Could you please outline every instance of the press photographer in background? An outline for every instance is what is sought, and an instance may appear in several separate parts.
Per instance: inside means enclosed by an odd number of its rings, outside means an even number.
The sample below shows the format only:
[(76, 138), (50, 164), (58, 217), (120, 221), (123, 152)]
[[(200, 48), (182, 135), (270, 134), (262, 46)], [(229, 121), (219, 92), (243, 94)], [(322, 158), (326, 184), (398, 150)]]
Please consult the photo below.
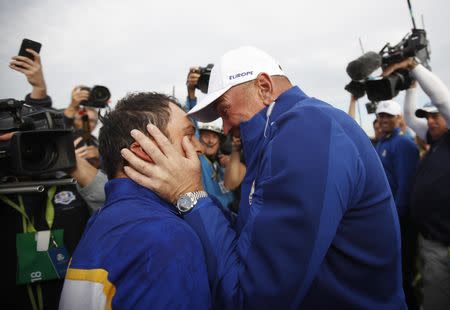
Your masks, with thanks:
[[(217, 197), (223, 206), (227, 207), (236, 212), (238, 210), (240, 191), (240, 185), (245, 175), (246, 169), (242, 158), (240, 137), (232, 134), (228, 137), (223, 135), (222, 121), (219, 119), (209, 123), (204, 123), (193, 121), (196, 125), (200, 142), (204, 145), (204, 155), (200, 156), (202, 168), (202, 177), (206, 192)], [(196, 90), (198, 89), (204, 93), (207, 92), (210, 74), (213, 64), (209, 64), (205, 67), (191, 67), (189, 71), (186, 84), (187, 86), (188, 96), (185, 105), (185, 110), (188, 111), (194, 107), (197, 103)]]
[(434, 74), (422, 65), (414, 58), (409, 58), (385, 68), (384, 75), (388, 75), (397, 70), (407, 70), (431, 100), (421, 108), (416, 109), (417, 93), (417, 86), (414, 82), (406, 92), (404, 106), (404, 113), (406, 121), (419, 137), (429, 144), (430, 148), (420, 164), (412, 189), (411, 208), (412, 217), (419, 230), (419, 253), (422, 262), (423, 292), (423, 309), (450, 309), (450, 191), (450, 93), (448, 87)]
[(208, 84), (211, 71), (213, 64), (209, 64), (205, 67), (191, 67), (189, 70), (186, 83), (187, 87), (188, 96), (185, 105), (185, 110), (188, 111), (192, 108), (197, 104), (196, 89), (198, 89), (204, 93), (207, 93), (208, 88)]
[[(401, 224), (402, 249), (403, 283), (408, 309), (418, 309), (417, 295), (413, 282), (416, 272), (415, 268), (416, 248), (416, 233), (411, 220), (412, 206), (409, 198), (413, 187), (412, 181), (416, 171), (419, 159), (418, 149), (413, 144), (413, 136), (407, 128), (406, 124), (415, 129), (407, 119), (401, 131), (401, 109), (397, 102), (392, 101), (400, 91), (409, 89), (413, 83), (415, 77), (407, 67), (397, 65), (412, 56), (420, 60), (424, 66), (429, 67), (430, 54), (425, 30), (416, 28), (413, 17), (413, 29), (399, 43), (392, 46), (388, 42), (379, 53), (370, 51), (349, 63), (346, 70), (352, 81), (344, 87), (352, 94), (352, 99), (362, 98), (366, 93), (370, 102), (366, 104), (367, 113), (377, 113), (377, 118), (383, 132), (383, 136), (377, 143), (375, 147), (384, 167), (395, 201)], [(374, 71), (381, 68), (383, 72), (382, 76), (373, 76)], [(353, 99), (350, 106), (350, 113), (355, 103)]]
[(88, 160), (91, 164), (97, 168), (100, 168), (100, 157), (98, 149), (98, 140), (92, 133), (96, 127), (98, 122), (98, 109), (107, 107), (110, 99), (110, 92), (106, 87), (97, 85), (91, 88), (85, 86), (79, 85), (72, 90), (71, 98), (71, 102), (68, 107), (64, 110), (64, 118), (66, 126), (75, 129), (75, 137), (83, 137), (76, 146), (80, 156)]
[(64, 120), (67, 127), (74, 129), (74, 139), (75, 153), (77, 162), (76, 169), (70, 173), (77, 181), (77, 188), (80, 193), (88, 204), (91, 211), (95, 211), (101, 207), (105, 200), (104, 186), (107, 181), (107, 177), (105, 173), (99, 169), (101, 164), (97, 138), (92, 133), (97, 126), (98, 120), (99, 109), (109, 109), (109, 104), (111, 96), (109, 89), (104, 86), (96, 85), (91, 88), (89, 87), (80, 85), (75, 87), (72, 91), (70, 104), (64, 111)]
[[(33, 59), (22, 56), (16, 56), (11, 59), (10, 68), (25, 75), (32, 88), (32, 92), (27, 96), (25, 102), (10, 99), (2, 101), (1, 123), (9, 128), (1, 128), (0, 139), (2, 153), (0, 168), (1, 175), (0, 216), (2, 231), (0, 242), (3, 246), (4, 276), (1, 289), (6, 293), (0, 302), (5, 309), (57, 309), (59, 297), (62, 287), (65, 270), (70, 256), (82, 234), (89, 215), (88, 207), (81, 197), (67, 172), (74, 168), (76, 162), (71, 131), (64, 129), (61, 113), (51, 109), (51, 100), (48, 96), (39, 54), (31, 50), (26, 50), (32, 55)], [(35, 186), (27, 186), (34, 189), (24, 190), (24, 184), (31, 181)], [(77, 167), (73, 170), (84, 176), (84, 172), (76, 171), (81, 167)]]

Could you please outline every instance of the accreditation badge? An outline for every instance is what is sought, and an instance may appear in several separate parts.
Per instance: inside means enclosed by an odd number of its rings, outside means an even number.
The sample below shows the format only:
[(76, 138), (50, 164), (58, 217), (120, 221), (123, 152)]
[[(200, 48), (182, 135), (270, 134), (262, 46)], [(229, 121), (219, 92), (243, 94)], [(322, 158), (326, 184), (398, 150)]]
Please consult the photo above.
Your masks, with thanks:
[[(65, 275), (70, 258), (68, 253), (63, 244), (63, 229), (32, 233), (20, 233), (16, 235), (16, 251), (18, 260), (16, 278), (16, 284), (25, 284), (56, 279), (63, 279)], [(48, 234), (48, 240), (45, 239)]]

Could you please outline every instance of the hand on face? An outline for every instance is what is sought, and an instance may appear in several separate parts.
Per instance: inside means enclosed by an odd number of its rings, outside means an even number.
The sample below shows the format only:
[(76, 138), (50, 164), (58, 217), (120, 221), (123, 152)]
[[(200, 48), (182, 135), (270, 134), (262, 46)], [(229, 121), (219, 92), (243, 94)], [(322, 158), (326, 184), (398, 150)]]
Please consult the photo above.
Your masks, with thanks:
[(183, 137), (182, 146), (185, 156), (178, 151), (167, 138), (161, 132), (158, 128), (152, 125), (148, 125), (147, 129), (154, 141), (138, 130), (132, 130), (131, 135), (151, 159), (153, 163), (148, 162), (140, 158), (127, 149), (122, 149), (122, 155), (129, 165), (124, 167), (125, 174), (137, 183), (153, 191), (170, 203), (175, 203), (180, 196), (187, 192), (203, 190), (200, 162), (196, 151), (194, 147), (186, 136)]

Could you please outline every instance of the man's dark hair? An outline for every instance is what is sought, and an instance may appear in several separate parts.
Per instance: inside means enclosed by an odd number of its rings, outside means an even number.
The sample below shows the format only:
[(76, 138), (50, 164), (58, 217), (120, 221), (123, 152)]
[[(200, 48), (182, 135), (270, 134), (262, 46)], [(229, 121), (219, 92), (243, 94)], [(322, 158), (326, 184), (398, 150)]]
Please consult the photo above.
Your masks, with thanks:
[(105, 115), (100, 117), (102, 124), (99, 135), (99, 150), (102, 160), (102, 166), (109, 179), (114, 178), (118, 171), (123, 168), (124, 161), (120, 153), (121, 148), (128, 148), (134, 141), (130, 134), (131, 129), (136, 129), (147, 134), (146, 126), (151, 123), (157, 127), (170, 139), (167, 130), (167, 125), (170, 119), (170, 102), (182, 108), (175, 98), (170, 96), (154, 92), (142, 93), (128, 93), (123, 99), (119, 100), (114, 110)]

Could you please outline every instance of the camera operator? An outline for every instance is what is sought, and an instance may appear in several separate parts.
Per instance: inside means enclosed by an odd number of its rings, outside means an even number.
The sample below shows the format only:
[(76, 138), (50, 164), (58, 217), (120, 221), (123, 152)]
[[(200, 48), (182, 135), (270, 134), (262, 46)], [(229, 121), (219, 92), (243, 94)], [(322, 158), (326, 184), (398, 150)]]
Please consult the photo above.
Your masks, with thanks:
[[(0, 195), (0, 215), (2, 230), (0, 241), (3, 246), (3, 260), (5, 268), (5, 276), (2, 282), (2, 291), (7, 292), (2, 299), (2, 305), (8, 309), (57, 309), (63, 282), (56, 274), (47, 278), (32, 278), (42, 273), (33, 271), (30, 275), (27, 266), (33, 270), (43, 270), (35, 258), (39, 254), (35, 245), (33, 251), (19, 257), (19, 251), (23, 252), (25, 248), (23, 243), (19, 243), (18, 239), (27, 236), (32, 236), (31, 241), (50, 230), (52, 237), (52, 245), (48, 247), (48, 256), (51, 248), (61, 252), (64, 247), (69, 255), (73, 252), (82, 234), (89, 215), (88, 208), (75, 185), (45, 186), (44, 192), (17, 194), (10, 194)], [(30, 105), (51, 108), (52, 102), (48, 95), (42, 71), (41, 58), (35, 51), (27, 49), (33, 55), (34, 60), (20, 56), (13, 57), (9, 67), (14, 70), (24, 74), (32, 87), (32, 92), (26, 96), (25, 102)], [(74, 172), (81, 184), (88, 185), (91, 178), (87, 177), (86, 170), (80, 171), (81, 166), (77, 166)], [(0, 133), (0, 141), (6, 142), (12, 139), (16, 132)], [(29, 178), (16, 176), (17, 179), (28, 180)], [(60, 258), (63, 253), (59, 252), (55, 257)], [(19, 277), (28, 279), (25, 281), (18, 281)], [(22, 257), (27, 257), (25, 263)], [(56, 240), (58, 246), (54, 247)], [(27, 247), (27, 251), (31, 249)]]
[(450, 91), (437, 76), (420, 64), (412, 57), (386, 68), (386, 74), (401, 68), (409, 69), (413, 77), (430, 99), (431, 103), (427, 104), (422, 108), (416, 110), (417, 87), (413, 86), (406, 91), (404, 111), (406, 121), (421, 139), (425, 140), (430, 144), (430, 148), (420, 165), (413, 184), (411, 200), (411, 213), (420, 233), (419, 238), (419, 252), (423, 265), (422, 273), (423, 281), (423, 309), (450, 309), (450, 267), (449, 263), (450, 237), (450, 134)]

